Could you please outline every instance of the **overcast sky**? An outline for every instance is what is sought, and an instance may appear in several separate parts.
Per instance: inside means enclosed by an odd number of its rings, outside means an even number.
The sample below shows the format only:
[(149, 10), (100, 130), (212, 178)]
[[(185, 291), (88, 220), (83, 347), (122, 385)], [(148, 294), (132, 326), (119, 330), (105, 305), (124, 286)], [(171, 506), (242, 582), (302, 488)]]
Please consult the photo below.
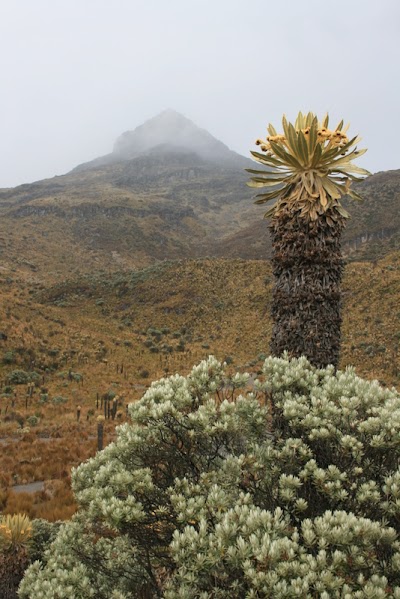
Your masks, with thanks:
[(141, 0), (3, 0), (0, 4), (0, 123), (0, 187), (8, 187), (65, 173), (78, 164), (110, 152), (117, 137), (167, 108), (176, 109), (238, 152), (247, 156), (257, 137), (264, 135), (267, 122), (279, 125), (283, 113), (293, 120), (299, 110), (316, 112), (321, 116), (328, 110), (335, 125), (342, 117), (351, 124), (350, 133), (359, 133), (368, 152), (359, 163), (374, 172), (400, 168), (400, 77), (400, 0)]

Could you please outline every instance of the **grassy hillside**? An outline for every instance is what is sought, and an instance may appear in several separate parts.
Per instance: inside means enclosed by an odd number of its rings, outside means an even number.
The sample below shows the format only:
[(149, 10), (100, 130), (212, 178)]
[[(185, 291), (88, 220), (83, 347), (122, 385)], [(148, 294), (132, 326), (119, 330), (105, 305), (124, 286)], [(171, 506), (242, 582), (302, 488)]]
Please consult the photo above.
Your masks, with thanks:
[[(58, 280), (78, 274), (102, 270), (106, 272), (141, 268), (165, 259), (212, 257), (253, 259), (266, 259), (271, 255), (267, 222), (263, 220), (264, 207), (255, 207), (252, 201), (252, 191), (246, 186), (247, 176), (243, 169), (251, 163), (243, 157), (243, 165), (227, 166), (207, 161), (192, 153), (164, 153), (160, 151), (125, 161), (86, 170), (76, 170), (67, 175), (8, 190), (0, 190), (0, 253), (2, 264), (9, 268), (23, 269), (37, 280)], [(344, 235), (344, 251), (351, 260), (376, 260), (400, 248), (400, 170), (375, 174), (359, 185), (359, 191), (364, 198), (363, 204), (348, 206), (352, 215)]]
[(245, 184), (247, 177), (242, 169), (217, 165), (204, 161), (194, 154), (178, 154), (155, 154), (93, 170), (73, 172), (68, 175), (0, 192), (0, 253), (3, 263), (10, 267), (17, 265), (36, 274), (36, 278), (64, 278), (76, 272), (83, 273), (101, 269), (108, 271), (143, 267), (159, 260), (206, 255), (215, 241), (239, 229), (242, 222), (250, 222), (254, 215), (250, 189)]
[[(55, 519), (69, 516), (75, 510), (69, 487), (69, 469), (96, 451), (97, 416), (104, 413), (104, 403), (116, 396), (117, 415), (105, 421), (106, 442), (112, 439), (115, 424), (126, 420), (126, 404), (139, 398), (152, 380), (177, 372), (186, 373), (192, 365), (211, 353), (231, 364), (232, 368), (257, 373), (268, 350), (271, 325), (269, 310), (272, 283), (270, 265), (265, 261), (205, 259), (162, 263), (137, 272), (102, 273), (76, 277), (63, 283), (51, 284), (35, 281), (25, 268), (11, 270), (4, 266), (0, 271), (0, 380), (0, 441), (5, 449), (0, 455), (0, 509), (7, 511), (26, 511), (30, 514)], [(342, 368), (352, 363), (361, 376), (378, 379), (387, 384), (400, 386), (400, 313), (398, 303), (400, 291), (400, 251), (378, 262), (352, 263), (347, 266), (344, 284), (344, 308)], [(35, 481), (47, 481), (43, 490), (32, 495), (10, 491), (11, 485)]]
[[(344, 200), (344, 204), (351, 215), (343, 235), (343, 252), (349, 260), (356, 261), (365, 260), (373, 261), (384, 257), (392, 252), (400, 249), (400, 170), (376, 173), (357, 185), (357, 191), (363, 198), (361, 204)], [(250, 259), (270, 256), (271, 248), (267, 221), (261, 219), (266, 208), (262, 206), (258, 208), (254, 207), (260, 217), (247, 225), (243, 226), (240, 230), (228, 235), (222, 242), (217, 242), (214, 247), (214, 255)]]

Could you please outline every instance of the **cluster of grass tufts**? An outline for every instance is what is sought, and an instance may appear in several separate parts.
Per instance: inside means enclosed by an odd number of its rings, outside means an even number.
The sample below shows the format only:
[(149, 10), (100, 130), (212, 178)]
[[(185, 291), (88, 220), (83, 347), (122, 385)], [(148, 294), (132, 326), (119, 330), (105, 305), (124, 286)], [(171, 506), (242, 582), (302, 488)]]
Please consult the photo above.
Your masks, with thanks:
[(160, 328), (149, 327), (147, 330), (142, 332), (143, 336), (145, 337), (142, 341), (143, 345), (152, 353), (157, 353), (170, 354), (174, 352), (184, 352), (186, 348), (186, 344), (193, 341), (192, 333), (184, 327), (180, 330), (171, 331), (169, 327), (164, 326)]

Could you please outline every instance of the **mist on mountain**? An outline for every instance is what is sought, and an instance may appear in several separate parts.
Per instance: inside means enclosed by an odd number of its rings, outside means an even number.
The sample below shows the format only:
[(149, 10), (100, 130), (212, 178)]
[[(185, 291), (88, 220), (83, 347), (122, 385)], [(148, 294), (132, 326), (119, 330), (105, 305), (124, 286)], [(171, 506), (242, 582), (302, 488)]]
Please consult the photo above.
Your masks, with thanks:
[(78, 166), (72, 172), (80, 171), (131, 160), (143, 155), (156, 154), (180, 154), (191, 153), (203, 160), (221, 165), (243, 168), (249, 165), (250, 160), (231, 150), (222, 142), (214, 137), (206, 130), (198, 127), (188, 118), (172, 109), (168, 109), (148, 120), (131, 131), (124, 132), (118, 138), (111, 153)]

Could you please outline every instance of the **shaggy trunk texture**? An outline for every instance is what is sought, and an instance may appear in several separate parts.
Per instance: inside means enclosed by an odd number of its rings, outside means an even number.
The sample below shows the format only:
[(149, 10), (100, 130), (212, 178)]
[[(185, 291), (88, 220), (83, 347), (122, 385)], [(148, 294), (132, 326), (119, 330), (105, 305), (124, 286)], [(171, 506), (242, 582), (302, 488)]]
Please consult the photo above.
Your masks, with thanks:
[(23, 548), (18, 549), (11, 549), (0, 553), (0, 599), (18, 599), (17, 589), (29, 564), (29, 560), (27, 556), (27, 551)]
[[(341, 253), (341, 236), (344, 226), (344, 219), (340, 217), (332, 226), (328, 226), (325, 217), (319, 217), (317, 221), (312, 222), (300, 216), (298, 210), (285, 210), (271, 219), (270, 229), (273, 249), (272, 262), (275, 281), (273, 293), (272, 314), (274, 324), (271, 342), (271, 355), (280, 356), (286, 349), (291, 357), (306, 356), (314, 366), (323, 367), (332, 364), (337, 367), (339, 357), (341, 333), (341, 293), (340, 288), (344, 264)], [(328, 211), (325, 216), (331, 217)]]

